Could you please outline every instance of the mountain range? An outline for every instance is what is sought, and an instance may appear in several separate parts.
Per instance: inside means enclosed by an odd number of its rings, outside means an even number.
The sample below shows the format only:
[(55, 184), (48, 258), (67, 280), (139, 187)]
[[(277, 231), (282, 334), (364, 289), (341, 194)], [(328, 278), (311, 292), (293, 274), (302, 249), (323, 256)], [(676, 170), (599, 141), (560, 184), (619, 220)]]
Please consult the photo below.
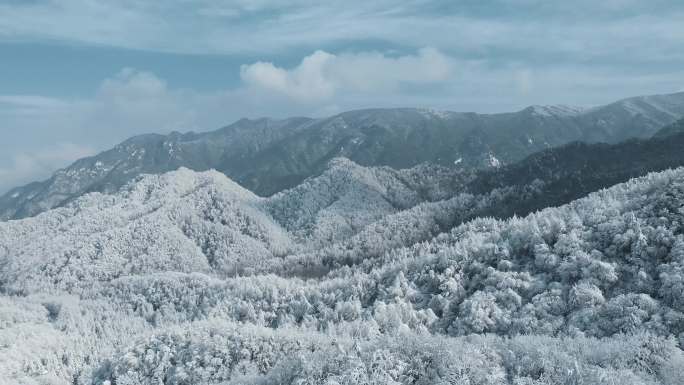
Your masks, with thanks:
[[(0, 371), (9, 384), (154, 384), (375, 383), (392, 378), (395, 383), (444, 383), (521, 384), (544, 378), (546, 383), (608, 383), (618, 377), (627, 385), (681, 383), (684, 355), (676, 338), (684, 333), (684, 303), (681, 298), (684, 275), (684, 167), (651, 174), (595, 192), (568, 204), (502, 220), (476, 214), (479, 210), (516, 200), (524, 190), (495, 188), (487, 195), (457, 194), (455, 204), (436, 205), (433, 215), (456, 215), (471, 210), (475, 215), (433, 237), (395, 242), (393, 228), (413, 233), (420, 232), (409, 219), (443, 200), (411, 206), (416, 190), (399, 187), (402, 176), (383, 168), (366, 168), (335, 158), (324, 173), (306, 181), (309, 207), (285, 191), (270, 198), (258, 197), (217, 171), (195, 172), (188, 169), (139, 177), (114, 194), (91, 193), (36, 217), (0, 223)], [(309, 235), (311, 226), (358, 216), (357, 209), (374, 208), (385, 199), (406, 205), (400, 207), (378, 205), (378, 217), (393, 212), (354, 235), (344, 234), (334, 241), (348, 249), (357, 243), (348, 241), (372, 234), (373, 254), (363, 247), (353, 250), (354, 259), (335, 261), (337, 249), (308, 243), (296, 234), (301, 228)], [(349, 189), (327, 184), (331, 176), (344, 176)], [(292, 223), (290, 215), (303, 215), (306, 221)], [(543, 190), (544, 181), (531, 183), (533, 190)], [(350, 207), (349, 199), (370, 199)], [(362, 215), (359, 224), (376, 216)], [(569, 145), (561, 151), (573, 151), (577, 145)]]
[(216, 169), (259, 196), (268, 196), (297, 185), (307, 178), (321, 173), (332, 158), (345, 157), (363, 166), (388, 166), (395, 169), (409, 168), (424, 163), (469, 170), (485, 169), (513, 163), (539, 151), (574, 141), (616, 143), (632, 138), (647, 138), (684, 116), (684, 93), (630, 98), (606, 105), (587, 109), (558, 106), (533, 106), (517, 112), (496, 114), (459, 113), (417, 109), (379, 109), (352, 111), (321, 119), (302, 118), (241, 120), (227, 127), (211, 132), (161, 135), (151, 134), (134, 137), (100, 154), (79, 160), (57, 172), (48, 180), (14, 188), (0, 198), (0, 219), (6, 220), (27, 217), (64, 204), (87, 192), (114, 192), (140, 174), (157, 174), (183, 167), (198, 171)]
[(0, 221), (0, 384), (116, 385), (269, 384), (578, 384), (671, 385), (684, 383), (684, 223), (684, 94), (632, 98), (597, 108), (533, 107), (511, 114), (482, 115), (407, 109), (353, 111), (326, 119), (242, 120), (217, 132), (139, 136), (57, 172), (51, 179), (15, 189), (2, 198), (5, 221)]
[[(345, 158), (333, 158), (321, 174), (306, 179), (302, 184), (269, 197), (260, 197), (216, 171), (195, 172), (184, 167), (171, 173), (140, 175), (113, 194), (89, 193), (35, 218), (10, 222), (0, 227), (0, 250), (14, 259), (3, 268), (18, 272), (39, 271), (50, 276), (17, 275), (3, 280), (2, 291), (16, 293), (45, 284), (69, 291), (124, 276), (172, 271), (189, 273), (198, 272), (224, 277), (250, 272), (311, 276), (380, 256), (395, 248), (413, 245), (480, 217), (507, 218), (569, 203), (590, 193), (651, 173), (684, 166), (684, 133), (662, 138), (633, 139), (617, 144), (588, 144), (577, 142), (533, 154), (519, 162), (473, 173), (438, 166), (422, 165), (398, 171), (385, 166), (365, 167)], [(57, 272), (51, 266), (61, 265)]]

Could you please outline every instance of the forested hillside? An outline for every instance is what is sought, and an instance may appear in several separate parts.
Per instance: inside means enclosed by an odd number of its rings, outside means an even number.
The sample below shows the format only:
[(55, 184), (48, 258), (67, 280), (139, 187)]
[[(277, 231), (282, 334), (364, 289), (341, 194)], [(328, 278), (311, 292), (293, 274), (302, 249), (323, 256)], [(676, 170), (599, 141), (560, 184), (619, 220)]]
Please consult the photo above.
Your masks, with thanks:
[[(679, 384), (684, 360), (679, 338), (684, 336), (684, 308), (680, 300), (684, 279), (684, 168), (656, 173), (603, 190), (559, 208), (549, 208), (522, 218), (503, 220), (480, 218), (469, 221), (427, 242), (399, 241), (389, 238), (372, 242), (376, 252), (352, 263), (328, 264), (328, 271), (302, 261), (314, 255), (262, 208), (267, 203), (215, 172), (197, 174), (188, 170), (140, 179), (116, 195), (90, 194), (65, 207), (30, 219), (0, 223), (1, 351), (0, 370), (11, 383), (87, 384), (306, 383), (420, 383), (543, 384), (572, 383)], [(393, 185), (362, 179), (384, 195)], [(250, 257), (236, 270), (235, 258)], [(420, 205), (393, 215), (419, 209)]]
[(0, 0), (0, 185), (0, 385), (684, 385), (684, 13), (684, 0), (549, 1), (531, 0), (460, 1), (96, 0)]
[(504, 218), (515, 214), (522, 215), (551, 206), (556, 206), (584, 196), (591, 192), (655, 171), (659, 171), (684, 165), (684, 133), (675, 133), (667, 137), (658, 137), (650, 139), (634, 139), (616, 144), (589, 144), (577, 142), (536, 153), (523, 160), (500, 169), (482, 172), (468, 184), (466, 190), (474, 194), (486, 194), (492, 191), (516, 189), (520, 191), (530, 191), (530, 186), (534, 186), (532, 194), (513, 194), (510, 201), (496, 206), (480, 215), (488, 215)]

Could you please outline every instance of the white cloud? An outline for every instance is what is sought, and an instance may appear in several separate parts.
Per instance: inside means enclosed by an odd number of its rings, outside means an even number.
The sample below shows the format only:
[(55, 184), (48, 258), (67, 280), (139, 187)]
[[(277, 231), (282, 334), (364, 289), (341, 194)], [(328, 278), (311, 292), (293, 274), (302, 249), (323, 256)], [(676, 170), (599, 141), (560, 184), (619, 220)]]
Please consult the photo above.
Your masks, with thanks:
[(99, 94), (108, 97), (117, 98), (134, 96), (146, 99), (161, 94), (166, 93), (168, 89), (166, 82), (150, 72), (145, 72), (137, 71), (131, 68), (125, 68), (112, 78), (105, 79), (100, 87)]
[(54, 111), (65, 107), (66, 104), (62, 100), (48, 97), (33, 95), (0, 95), (0, 116), (6, 119), (10, 116), (34, 116), (43, 114), (47, 111)]
[(247, 86), (260, 90), (279, 93), (300, 101), (306, 102), (332, 99), (339, 92), (356, 92), (371, 93), (395, 91), (403, 85), (426, 85), (447, 81), (453, 74), (454, 60), (433, 48), (423, 48), (415, 55), (390, 57), (377, 52), (361, 53), (348, 53), (336, 55), (319, 50), (304, 58), (297, 67), (290, 69), (280, 68), (269, 62), (259, 62), (241, 67), (241, 77)]
[(173, 130), (186, 130), (193, 127), (192, 122), (196, 120), (195, 115), (195, 107), (193, 103), (187, 103), (194, 98), (195, 92), (169, 89), (165, 81), (159, 78), (154, 74), (128, 68), (121, 71), (113, 77), (104, 80), (98, 89), (93, 100), (82, 104), (80, 114), (83, 118), (81, 125), (93, 126), (97, 125), (99, 131), (116, 132), (121, 136), (147, 131), (156, 131), (167, 132)]
[(307, 101), (333, 97), (336, 85), (332, 79), (325, 73), (327, 68), (336, 60), (335, 56), (323, 51), (318, 51), (313, 54), (304, 58), (299, 66), (291, 70), (282, 69), (269, 62), (259, 62), (241, 67), (241, 79), (249, 86), (259, 89), (281, 93), (298, 100)]
[(125, 69), (112, 77), (103, 81), (91, 99), (58, 99), (33, 95), (0, 95), (0, 118), (3, 122), (1, 129), (4, 139), (0, 147), (0, 191), (19, 184), (47, 177), (52, 172), (81, 157), (106, 148), (128, 137), (143, 133), (198, 129), (194, 124), (203, 122), (194, 115), (202, 102), (202, 96), (190, 92), (169, 89), (164, 81), (151, 73)]
[(32, 181), (46, 178), (57, 169), (65, 166), (77, 159), (94, 154), (95, 150), (90, 147), (67, 142), (62, 142), (50, 147), (35, 149), (29, 152), (20, 152), (13, 155), (10, 163), (0, 168), (0, 191), (4, 191), (16, 186), (24, 184)]

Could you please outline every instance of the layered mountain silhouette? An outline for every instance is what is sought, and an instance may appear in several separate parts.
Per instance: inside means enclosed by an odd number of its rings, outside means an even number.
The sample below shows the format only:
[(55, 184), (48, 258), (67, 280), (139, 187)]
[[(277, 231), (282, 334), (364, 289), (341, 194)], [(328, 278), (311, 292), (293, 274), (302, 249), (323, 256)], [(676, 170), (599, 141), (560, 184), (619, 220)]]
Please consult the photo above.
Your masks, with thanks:
[[(389, 146), (367, 152), (350, 146), (310, 158), (317, 150), (294, 146), (266, 161), (255, 155), (321, 132), (321, 120), (299, 119), (267, 123), (243, 120), (224, 132), (141, 136), (57, 173), (52, 180), (26, 187), (28, 202), (58, 205), (30, 218), (0, 222), (0, 368), (13, 383), (212, 384), (235, 383), (350, 383), (388, 367), (404, 383), (492, 383), (491, 373), (500, 373), (498, 383), (537, 383), (542, 373), (553, 373), (553, 383), (601, 383), (617, 377), (624, 384), (682, 384), (684, 317), (684, 134), (661, 120), (647, 124), (641, 111), (632, 116), (643, 128), (636, 137), (612, 143), (623, 130), (605, 131), (600, 143), (571, 142), (510, 158), (496, 140), (449, 155), (447, 163), (430, 152), (410, 151), (409, 141), (390, 141), (398, 131), (430, 133), (431, 128), (387, 123), (376, 142)], [(255, 175), (302, 166), (302, 180), (269, 196), (260, 196), (218, 170), (193, 171), (182, 163), (203, 170), (224, 157), (225, 148), (248, 159), (236, 173)], [(534, 107), (520, 113), (554, 122), (581, 118), (592, 111)], [(382, 110), (382, 114), (408, 113), (433, 122), (450, 114), (413, 110)], [(438, 148), (438, 137), (451, 138), (447, 125), (426, 148)], [(356, 128), (354, 136), (370, 141), (366, 128)], [(495, 132), (517, 137), (518, 133), (501, 127)], [(635, 113), (635, 100), (621, 102)], [(378, 117), (379, 111), (354, 112)], [(329, 129), (331, 137), (347, 132)]]
[[(436, 167), (420, 166), (415, 169), (396, 171), (386, 167), (364, 167), (344, 158), (332, 159), (322, 174), (309, 178), (303, 184), (268, 198), (259, 197), (216, 171), (195, 172), (186, 168), (158, 175), (148, 174), (139, 176), (113, 194), (89, 193), (77, 198), (64, 206), (24, 220), (4, 222), (0, 228), (0, 249), (9, 251), (14, 259), (0, 270), (26, 271), (30, 266), (64, 264), (58, 273), (47, 267), (43, 272), (54, 276), (17, 275), (5, 280), (1, 290), (21, 291), (27, 285), (57, 284), (61, 289), (78, 291), (96, 282), (139, 273), (154, 273), (167, 271), (196, 272), (224, 276), (265, 268), (263, 264), (282, 257), (347, 239), (374, 222), (418, 204), (424, 200), (425, 193), (453, 179), (453, 174)], [(441, 191), (432, 191), (433, 194), (451, 194)]]
[(574, 141), (616, 143), (632, 138), (647, 138), (684, 116), (684, 93), (630, 98), (603, 106), (587, 109), (558, 106), (535, 106), (513, 113), (487, 114), (445, 112), (419, 109), (380, 109), (353, 111), (322, 119), (296, 118), (282, 120), (262, 119), (250, 120), (244, 119), (214, 132), (160, 135), (152, 134), (134, 137), (98, 155), (79, 160), (67, 168), (58, 171), (49, 179), (13, 189), (0, 198), (0, 219), (13, 219), (27, 217), (64, 204), (88, 192), (114, 192), (140, 174), (157, 174), (183, 167), (199, 171), (215, 169), (260, 196), (268, 196), (297, 185), (307, 178), (321, 173), (332, 158), (345, 157), (363, 166), (388, 166), (396, 169), (409, 168), (425, 163), (466, 170), (494, 168), (521, 160), (533, 153)]
[[(493, 217), (503, 219), (565, 204), (594, 192), (650, 173), (684, 166), (684, 132), (663, 138), (633, 139), (617, 144), (588, 144), (576, 142), (537, 153), (510, 165), (472, 172), (424, 164), (409, 169), (395, 170), (385, 166), (365, 167), (345, 158), (333, 158), (321, 174), (308, 178), (299, 185), (266, 198), (258, 196), (216, 171), (195, 172), (186, 168), (158, 175), (149, 174), (138, 176), (114, 194), (88, 193), (58, 208), (31, 219), (11, 221), (0, 227), (0, 244), (14, 256), (12, 264), (4, 267), (13, 271), (34, 271), (37, 264), (65, 264), (57, 277), (17, 276), (6, 279), (4, 290), (19, 291), (26, 285), (58, 284), (61, 289), (74, 290), (97, 281), (138, 273), (155, 273), (167, 271), (196, 272), (224, 276), (256, 271), (284, 275), (315, 275), (343, 265), (353, 265), (384, 254), (390, 250), (422, 242), (476, 218)], [(53, 275), (52, 268), (37, 269)]]

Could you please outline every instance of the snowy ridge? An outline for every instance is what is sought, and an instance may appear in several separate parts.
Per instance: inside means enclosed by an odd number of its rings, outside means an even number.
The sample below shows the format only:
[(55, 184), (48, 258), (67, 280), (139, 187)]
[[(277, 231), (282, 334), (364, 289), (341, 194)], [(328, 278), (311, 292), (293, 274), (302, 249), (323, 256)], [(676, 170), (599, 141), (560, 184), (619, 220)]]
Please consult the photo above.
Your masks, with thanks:
[(388, 168), (366, 168), (344, 158), (336, 158), (329, 162), (326, 171), (321, 175), (308, 179), (298, 186), (275, 195), (265, 201), (266, 209), (286, 228), (295, 233), (298, 238), (329, 242), (346, 238), (357, 232), (365, 226), (395, 212), (418, 204), (421, 200), (418, 192), (413, 190), (402, 181), (400, 173)]
[[(7, 290), (19, 290), (30, 285), (45, 286), (45, 274), (50, 275), (50, 282), (60, 288), (74, 290), (122, 275), (168, 271), (217, 273), (226, 274), (235, 270), (239, 259), (249, 256), (248, 265), (286, 252), (293, 245), (287, 233), (256, 207), (260, 199), (216, 171), (197, 173), (184, 168), (167, 174), (144, 176), (115, 195), (88, 194), (64, 207), (38, 216), (32, 220), (0, 224), (0, 238), (9, 252), (18, 258), (13, 260), (15, 276)], [(45, 271), (30, 269), (36, 266), (45, 266)], [(51, 270), (61, 265), (57, 273)]]
[[(31, 285), (44, 287), (45, 275), (60, 266), (51, 281), (63, 289), (75, 290), (123, 275), (172, 271), (186, 272), (197, 271), (222, 277), (254, 269), (265, 270), (261, 263), (287, 254), (349, 238), (371, 223), (421, 202), (418, 191), (426, 184), (440, 185), (428, 177), (433, 172), (421, 168), (421, 179), (412, 178), (409, 171), (396, 171), (386, 168), (365, 168), (345, 159), (334, 159), (323, 174), (309, 179), (302, 185), (269, 198), (258, 197), (217, 171), (196, 172), (183, 168), (166, 174), (141, 176), (114, 194), (89, 193), (63, 207), (26, 220), (0, 223), (0, 243), (15, 256), (23, 256), (15, 261), (13, 283), (6, 289), (16, 291)], [(36, 271), (29, 268), (36, 265), (44, 266), (46, 271)], [(449, 178), (447, 174), (436, 178)]]
[[(427, 242), (390, 246), (393, 240), (380, 237), (371, 244), (384, 252), (363, 255), (365, 247), (358, 248), (357, 263), (346, 263), (313, 280), (271, 273), (263, 275), (235, 261), (258, 265), (260, 258), (280, 259), (292, 249), (287, 235), (260, 207), (264, 202), (215, 171), (197, 173), (184, 169), (159, 176), (144, 176), (116, 195), (90, 194), (66, 206), (29, 219), (0, 224), (0, 326), (0, 371), (11, 383), (96, 384), (351, 383), (472, 383), (503, 384), (531, 383), (543, 370), (549, 383), (601, 383), (607, 377), (625, 384), (679, 384), (684, 356), (676, 338), (684, 333), (680, 282), (684, 279), (684, 240), (681, 225), (684, 221), (684, 168), (636, 178), (558, 208), (549, 208), (526, 217), (503, 220), (480, 218), (463, 224)], [(386, 193), (385, 170), (367, 170), (336, 159), (329, 173), (347, 173)], [(410, 230), (411, 223), (398, 222), (393, 225)], [(441, 206), (447, 212), (459, 206)]]

